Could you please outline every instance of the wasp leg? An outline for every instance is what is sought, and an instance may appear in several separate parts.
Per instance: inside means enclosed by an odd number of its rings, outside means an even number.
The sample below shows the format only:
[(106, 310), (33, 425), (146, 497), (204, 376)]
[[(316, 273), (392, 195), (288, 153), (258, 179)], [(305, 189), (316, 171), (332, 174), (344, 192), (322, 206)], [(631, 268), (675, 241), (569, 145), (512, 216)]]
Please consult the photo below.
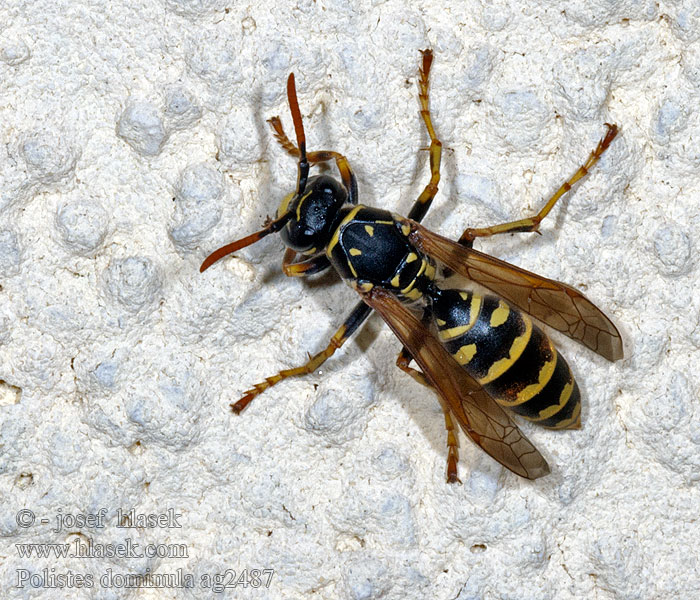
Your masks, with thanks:
[(302, 277), (314, 274), (322, 271), (330, 267), (330, 262), (325, 254), (319, 254), (305, 260), (294, 263), (293, 261), (296, 255), (295, 251), (288, 248), (286, 251), (283, 259), (282, 268), (285, 275), (292, 277)]
[[(455, 433), (455, 429), (449, 409), (441, 401), (445, 420), (445, 426), (447, 433), (447, 445), (448, 449), (447, 466), (447, 483), (461, 483), (457, 475), (457, 466), (459, 458), (458, 447), (458, 439)], [(409, 366), (412, 358), (406, 347), (403, 347), (397, 359), (396, 364), (400, 369), (408, 374), (421, 384), (433, 390), (433, 388), (423, 373)]]
[(431, 49), (422, 51), (423, 63), (420, 70), (419, 89), (419, 98), (421, 106), (421, 115), (423, 119), (431, 141), (429, 150), (431, 175), (429, 182), (414, 204), (408, 215), (410, 219), (420, 222), (427, 213), (438, 190), (438, 184), (440, 180), (440, 170), (442, 145), (435, 132), (432, 122), (429, 107), (429, 96), (428, 92), (429, 74), (433, 58)]
[(270, 387), (287, 378), (304, 375), (312, 373), (317, 369), (340, 348), (365, 320), (371, 312), (371, 308), (360, 300), (343, 324), (335, 333), (327, 347), (316, 355), (310, 357), (307, 363), (299, 367), (283, 370), (274, 376), (266, 378), (263, 382), (254, 385), (252, 389), (246, 391), (244, 396), (236, 402), (230, 405), (233, 412), (239, 413), (258, 395)]
[(548, 214), (559, 199), (572, 188), (575, 183), (587, 175), (589, 171), (598, 161), (618, 133), (617, 125), (606, 123), (607, 129), (606, 134), (589, 156), (587, 160), (574, 174), (570, 179), (566, 181), (548, 201), (539, 213), (533, 217), (484, 228), (469, 228), (465, 230), (459, 239), (459, 243), (467, 247), (471, 247), (475, 238), (480, 237), (486, 237), (500, 233), (527, 232), (537, 231), (540, 223)]
[[(307, 161), (312, 164), (334, 160), (339, 171), (344, 185), (348, 193), (350, 202), (357, 205), (358, 195), (356, 178), (346, 157), (337, 152), (331, 151), (316, 151), (307, 153)], [(274, 137), (287, 153), (294, 157), (298, 158), (300, 154), (298, 149), (285, 133), (281, 121), (278, 117), (272, 117), (268, 121), (274, 132)]]

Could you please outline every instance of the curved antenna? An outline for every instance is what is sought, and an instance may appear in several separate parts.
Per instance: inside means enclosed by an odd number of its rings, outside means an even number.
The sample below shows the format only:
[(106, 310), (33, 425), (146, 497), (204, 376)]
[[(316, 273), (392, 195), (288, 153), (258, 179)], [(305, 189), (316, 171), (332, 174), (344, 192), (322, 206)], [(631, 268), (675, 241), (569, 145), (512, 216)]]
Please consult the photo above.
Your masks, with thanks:
[(203, 262), (200, 267), (200, 272), (204, 271), (220, 259), (230, 254), (248, 246), (258, 241), (269, 234), (274, 233), (282, 229), (293, 214), (289, 211), (279, 218), (273, 221), (263, 229), (247, 236), (241, 239), (228, 244), (212, 252)]
[[(299, 154), (297, 189), (295, 195), (296, 199), (303, 194), (308, 179), (309, 167), (306, 151), (306, 144), (302, 118), (297, 99), (294, 74), (290, 73), (287, 83), (287, 94), (296, 135)], [(288, 210), (285, 214), (268, 224), (265, 228), (234, 242), (228, 244), (212, 252), (202, 263), (200, 267), (200, 272), (204, 271), (222, 258), (254, 243), (266, 236), (282, 229), (292, 216), (293, 210)]]
[(294, 74), (290, 73), (287, 84), (287, 94), (291, 112), (300, 155), (298, 166), (298, 178), (296, 194), (298, 197), (304, 192), (308, 177), (309, 169), (309, 164), (306, 153), (306, 142), (302, 118), (297, 99)]

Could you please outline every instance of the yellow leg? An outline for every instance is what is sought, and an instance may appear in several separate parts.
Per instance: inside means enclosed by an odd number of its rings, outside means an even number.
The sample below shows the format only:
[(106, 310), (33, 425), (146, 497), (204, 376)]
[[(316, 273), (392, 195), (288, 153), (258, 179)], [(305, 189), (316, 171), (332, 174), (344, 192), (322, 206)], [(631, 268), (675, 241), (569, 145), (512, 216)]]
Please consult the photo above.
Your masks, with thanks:
[(421, 115), (423, 119), (431, 141), (429, 150), (431, 175), (430, 180), (414, 204), (408, 215), (410, 219), (420, 222), (428, 211), (437, 192), (440, 179), (440, 171), (442, 144), (437, 137), (433, 126), (429, 109), (429, 98), (428, 89), (430, 69), (433, 57), (431, 49), (422, 51), (423, 59), (419, 82), (419, 98), (421, 106)]
[(618, 133), (618, 126), (605, 123), (608, 129), (605, 136), (589, 156), (587, 160), (574, 174), (571, 178), (564, 183), (535, 216), (503, 224), (482, 228), (467, 228), (459, 239), (460, 244), (470, 247), (476, 237), (486, 237), (500, 233), (527, 232), (537, 231), (540, 223), (549, 213), (559, 199), (572, 188), (575, 183), (587, 175), (589, 171), (598, 161)]
[[(310, 164), (334, 160), (339, 171), (344, 185), (349, 195), (350, 202), (356, 204), (357, 202), (357, 185), (355, 176), (346, 157), (339, 153), (334, 151), (316, 151), (307, 153), (307, 159)], [(274, 137), (287, 153), (294, 157), (298, 158), (300, 153), (297, 147), (288, 137), (285, 133), (279, 117), (273, 117), (267, 121), (271, 126), (274, 132)]]
[[(459, 458), (458, 449), (458, 439), (455, 433), (455, 428), (449, 410), (441, 400), (445, 421), (445, 426), (447, 433), (447, 446), (448, 450), (447, 465), (447, 483), (461, 483), (457, 474), (457, 467)], [(431, 389), (434, 389), (423, 373), (409, 366), (412, 359), (407, 349), (404, 346), (397, 359), (396, 364), (400, 369), (408, 374), (418, 382)]]
[(258, 395), (270, 387), (289, 377), (301, 376), (312, 373), (317, 369), (340, 348), (369, 315), (372, 309), (360, 300), (341, 327), (337, 330), (324, 350), (315, 355), (310, 357), (308, 362), (299, 367), (283, 370), (271, 377), (266, 378), (263, 382), (254, 385), (252, 389), (246, 391), (244, 396), (239, 400), (231, 405), (232, 411), (238, 414)]
[(296, 255), (294, 250), (288, 248), (283, 258), (282, 268), (285, 275), (292, 277), (303, 277), (320, 272), (330, 267), (330, 263), (325, 254), (319, 254), (305, 260), (294, 263), (293, 261)]

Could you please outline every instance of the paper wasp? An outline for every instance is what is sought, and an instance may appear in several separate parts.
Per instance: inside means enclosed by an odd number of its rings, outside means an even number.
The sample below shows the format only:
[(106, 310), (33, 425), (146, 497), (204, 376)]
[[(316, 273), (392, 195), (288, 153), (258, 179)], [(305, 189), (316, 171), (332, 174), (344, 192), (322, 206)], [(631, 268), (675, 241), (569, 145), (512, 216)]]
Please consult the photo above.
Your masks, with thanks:
[[(216, 250), (202, 262), (201, 272), (223, 257), (260, 240), (267, 235), (279, 231), (287, 248), (281, 267), (287, 276), (307, 276), (332, 267), (362, 297), (326, 348), (300, 367), (284, 370), (253, 387), (230, 408), (239, 414), (255, 396), (286, 378), (312, 373), (341, 347), (375, 309), (404, 345), (396, 362), (400, 368), (437, 393), (443, 407), (448, 443), (447, 482), (457, 482), (458, 447), (453, 418), (473, 441), (497, 461), (520, 476), (535, 479), (550, 472), (546, 462), (501, 406), (549, 428), (580, 428), (580, 392), (568, 365), (530, 316), (576, 340), (613, 362), (623, 356), (621, 336), (611, 321), (578, 291), (472, 249), (474, 239), (502, 233), (537, 231), (541, 221), (564, 194), (593, 167), (617, 134), (617, 126), (608, 124), (606, 134), (581, 168), (551, 197), (540, 212), (533, 217), (484, 228), (467, 228), (456, 243), (420, 226), (438, 190), (442, 146), (435, 133), (429, 110), (428, 83), (433, 51), (424, 50), (419, 80), (420, 112), (430, 139), (430, 180), (405, 218), (385, 210), (359, 204), (356, 178), (346, 157), (334, 151), (306, 152), (306, 140), (292, 72), (287, 81), (287, 93), (297, 141), (296, 146), (286, 135), (278, 116), (269, 120), (275, 137), (287, 153), (298, 159), (297, 189), (282, 200), (275, 218), (259, 231)], [(450, 288), (435, 272), (438, 266), (467, 278), (494, 292), (496, 296)], [(342, 181), (324, 174), (309, 178), (310, 165), (334, 160)], [(409, 367), (414, 360), (421, 370)]]

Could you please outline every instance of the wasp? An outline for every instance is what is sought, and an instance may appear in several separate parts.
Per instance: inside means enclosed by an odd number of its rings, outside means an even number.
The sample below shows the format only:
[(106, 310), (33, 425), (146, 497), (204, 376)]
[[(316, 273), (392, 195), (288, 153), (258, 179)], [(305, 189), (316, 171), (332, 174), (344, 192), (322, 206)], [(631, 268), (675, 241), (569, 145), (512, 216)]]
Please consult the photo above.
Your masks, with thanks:
[[(458, 482), (458, 444), (454, 420), (468, 437), (499, 463), (524, 478), (535, 479), (550, 473), (547, 462), (503, 408), (546, 427), (558, 429), (580, 428), (581, 394), (569, 366), (534, 319), (570, 337), (612, 362), (623, 357), (622, 338), (611, 320), (576, 289), (525, 270), (474, 249), (473, 240), (503, 233), (535, 232), (559, 199), (594, 166), (618, 133), (617, 125), (606, 124), (607, 132), (584, 164), (566, 181), (535, 216), (489, 227), (466, 229), (456, 243), (420, 225), (438, 192), (442, 145), (434, 129), (429, 108), (429, 75), (433, 59), (432, 50), (423, 50), (418, 86), (421, 116), (429, 136), (430, 179), (406, 218), (383, 209), (358, 204), (357, 180), (346, 157), (336, 151), (306, 151), (305, 133), (292, 72), (287, 80), (287, 96), (296, 137), (296, 145), (286, 135), (279, 116), (269, 120), (275, 138), (288, 154), (297, 159), (297, 188), (281, 201), (275, 220), (268, 219), (263, 229), (215, 250), (201, 263), (202, 272), (220, 259), (278, 231), (287, 247), (281, 267), (287, 276), (304, 277), (331, 268), (360, 295), (360, 300), (325, 348), (300, 367), (284, 370), (249, 389), (231, 408), (237, 415), (261, 392), (287, 378), (312, 373), (337, 351), (375, 310), (403, 344), (396, 365), (436, 393), (443, 409), (447, 436), (447, 482)], [(495, 295), (450, 288), (445, 277), (450, 273), (466, 277)], [(310, 166), (333, 161), (341, 180), (324, 174), (309, 177)]]

